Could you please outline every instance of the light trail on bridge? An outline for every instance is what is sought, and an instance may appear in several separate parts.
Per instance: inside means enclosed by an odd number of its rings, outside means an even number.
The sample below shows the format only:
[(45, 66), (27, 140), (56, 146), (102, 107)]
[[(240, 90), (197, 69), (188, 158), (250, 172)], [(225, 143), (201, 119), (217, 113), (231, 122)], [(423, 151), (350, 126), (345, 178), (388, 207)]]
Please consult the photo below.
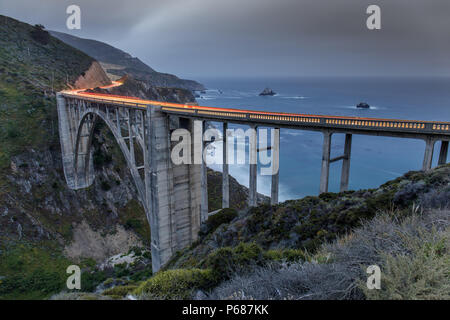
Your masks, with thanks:
[[(80, 99), (95, 100), (117, 103), (121, 105), (126, 105), (137, 108), (148, 108), (148, 106), (161, 106), (163, 111), (174, 114), (187, 115), (208, 118), (229, 120), (254, 121), (258, 122), (289, 125), (304, 124), (314, 125), (322, 127), (338, 127), (360, 129), (369, 129), (406, 132), (425, 133), (450, 134), (450, 122), (440, 121), (429, 121), (396, 119), (363, 117), (307, 114), (261, 111), (203, 106), (193, 104), (182, 104), (143, 99), (134, 97), (108, 94), (104, 93), (86, 92), (87, 89), (77, 89), (75, 90), (68, 90), (61, 92), (66, 96)], [(106, 89), (122, 85), (122, 83), (114, 80), (111, 85), (100, 87)]]

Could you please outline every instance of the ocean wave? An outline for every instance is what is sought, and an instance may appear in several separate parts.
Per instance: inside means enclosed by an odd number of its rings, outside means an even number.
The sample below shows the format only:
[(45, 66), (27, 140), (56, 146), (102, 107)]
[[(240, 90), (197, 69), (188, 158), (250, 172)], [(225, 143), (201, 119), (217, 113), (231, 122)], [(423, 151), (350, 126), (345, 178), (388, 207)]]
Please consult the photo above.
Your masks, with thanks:
[(213, 100), (218, 98), (216, 97), (210, 97), (200, 96), (202, 97), (198, 97), (195, 99), (200, 100)]
[(304, 133), (299, 131), (290, 131), (292, 132), (287, 131), (289, 132), (283, 132), (283, 134), (291, 136), (300, 136), (304, 135)]
[(279, 98), (288, 99), (297, 99), (302, 100), (307, 99), (310, 97), (302, 96), (282, 96)]
[(351, 109), (356, 110), (384, 110), (387, 109), (382, 107), (376, 106), (372, 106), (371, 104), (370, 108), (364, 109), (366, 108), (357, 108), (357, 106), (350, 106), (346, 105), (348, 106), (339, 106), (339, 108)]
[(220, 95), (214, 96), (211, 95), (207, 96), (202, 96), (195, 99), (199, 99), (208, 100), (219, 99), (241, 99), (244, 97), (234, 96), (224, 96)]

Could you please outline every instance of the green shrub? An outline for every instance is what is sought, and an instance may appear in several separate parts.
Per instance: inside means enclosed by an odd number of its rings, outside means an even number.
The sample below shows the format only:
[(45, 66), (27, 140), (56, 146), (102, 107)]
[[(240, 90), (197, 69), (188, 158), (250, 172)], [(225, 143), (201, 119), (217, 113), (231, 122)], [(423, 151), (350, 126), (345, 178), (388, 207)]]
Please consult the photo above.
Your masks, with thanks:
[(111, 188), (110, 184), (106, 181), (102, 181), (101, 184), (101, 189), (104, 191), (109, 191)]
[(48, 43), (50, 39), (50, 35), (48, 31), (46, 31), (44, 26), (39, 24), (36, 24), (30, 32), (31, 37), (38, 42), (45, 45), (48, 44)]
[(99, 284), (106, 280), (107, 276), (105, 272), (103, 271), (99, 271), (87, 272), (83, 271), (81, 277), (81, 290), (87, 292), (93, 292)]
[(208, 217), (208, 219), (206, 220), (204, 229), (200, 231), (199, 236), (203, 237), (215, 231), (222, 224), (231, 222), (233, 219), (237, 217), (237, 212), (235, 209), (225, 208), (227, 209), (223, 209), (215, 214)]
[(412, 242), (411, 254), (394, 255), (392, 254), (383, 254), (382, 257), (384, 267), (381, 274), (381, 289), (377, 290), (371, 290), (367, 289), (366, 282), (360, 281), (360, 287), (363, 291), (368, 299), (397, 300), (450, 300), (450, 294), (450, 229), (448, 229), (445, 236), (436, 234), (436, 239), (422, 244), (413, 242), (415, 240), (412, 236), (408, 241)]
[(110, 154), (106, 153), (99, 147), (94, 150), (93, 159), (93, 163), (96, 168), (100, 168), (104, 166), (105, 165), (110, 164), (112, 161), (112, 157)]
[(116, 297), (116, 296), (123, 297), (137, 289), (137, 286), (133, 285), (126, 285), (124, 286), (118, 286), (105, 290), (102, 294), (107, 296)]
[(150, 232), (150, 227), (148, 222), (144, 211), (141, 205), (138, 200), (132, 199), (127, 203), (125, 207), (119, 209), (119, 215), (120, 223), (125, 226), (125, 228), (133, 230), (141, 239), (144, 243), (148, 245), (151, 237)]
[(131, 218), (131, 219), (126, 220), (125, 224), (125, 228), (127, 229), (131, 229), (135, 230), (139, 229), (143, 227), (143, 224), (141, 220), (137, 219), (135, 219)]
[(114, 272), (117, 278), (125, 277), (129, 276), (131, 274), (131, 270), (128, 268), (128, 264), (125, 262), (123, 263), (114, 265)]
[(50, 272), (40, 269), (42, 270), (37, 270), (30, 274), (24, 275), (15, 275), (7, 277), (0, 281), (0, 296), (10, 293), (15, 292), (23, 294), (33, 292), (38, 292), (42, 295), (45, 296), (51, 293), (57, 292), (63, 288), (64, 280), (60, 273), (56, 272)]
[(205, 290), (209, 289), (215, 282), (212, 272), (208, 269), (204, 270), (198, 269), (176, 269), (159, 272), (154, 276), (140, 285), (133, 293), (148, 299), (190, 299), (195, 291), (200, 289)]
[(274, 250), (269, 250), (265, 252), (264, 253), (264, 257), (266, 260), (279, 261), (287, 261), (292, 262), (301, 260), (305, 260), (306, 257), (305, 252), (299, 249), (272, 249)]
[(60, 251), (54, 249), (54, 247), (36, 246), (24, 242), (24, 243), (14, 245), (7, 247), (0, 246), (0, 273), (4, 278), (0, 279), (0, 299), (41, 299), (46, 298), (50, 295), (64, 289), (67, 277), (66, 268), (72, 263), (65, 258)]
[(151, 266), (151, 264), (143, 269), (136, 272), (134, 272), (129, 276), (130, 280), (135, 281), (142, 281), (151, 277), (153, 274)]
[(211, 269), (215, 278), (221, 280), (227, 279), (233, 274), (237, 272), (242, 273), (249, 269), (255, 265), (260, 265), (264, 262), (263, 251), (256, 243), (240, 243), (239, 245), (233, 248), (229, 247), (220, 248), (208, 255), (205, 260), (200, 263), (202, 267)]

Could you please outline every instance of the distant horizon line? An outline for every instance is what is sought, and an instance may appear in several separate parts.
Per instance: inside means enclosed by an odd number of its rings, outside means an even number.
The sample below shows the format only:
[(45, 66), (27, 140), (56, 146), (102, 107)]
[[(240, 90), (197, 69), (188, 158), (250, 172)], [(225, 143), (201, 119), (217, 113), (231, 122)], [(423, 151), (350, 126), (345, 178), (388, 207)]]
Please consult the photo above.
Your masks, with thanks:
[(202, 79), (210, 80), (215, 79), (234, 79), (238, 78), (251, 80), (264, 79), (270, 78), (271, 79), (310, 79), (314, 78), (319, 79), (345, 78), (352, 79), (450, 79), (450, 75), (370, 75), (327, 75), (263, 75), (257, 76), (235, 75), (207, 75), (209, 76), (201, 75), (188, 75), (186, 76), (178, 76), (187, 79), (195, 79), (193, 80)]

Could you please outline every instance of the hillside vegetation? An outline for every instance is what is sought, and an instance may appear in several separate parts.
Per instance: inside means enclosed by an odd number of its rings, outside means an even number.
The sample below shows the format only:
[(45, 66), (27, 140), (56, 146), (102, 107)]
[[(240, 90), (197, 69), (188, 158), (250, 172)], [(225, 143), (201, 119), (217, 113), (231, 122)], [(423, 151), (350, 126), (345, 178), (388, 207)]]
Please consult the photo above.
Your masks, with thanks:
[[(219, 299), (448, 299), (450, 284), (450, 248), (449, 233), (450, 165), (446, 165), (427, 172), (410, 172), (399, 178), (388, 182), (376, 189), (323, 194), (318, 197), (307, 197), (299, 200), (287, 201), (276, 206), (262, 205), (239, 215), (226, 213), (228, 218), (220, 219), (216, 216), (214, 226), (204, 231), (199, 241), (173, 258), (163, 271), (141, 284), (133, 293), (144, 298), (181, 298), (186, 297), (204, 299), (210, 298)], [(384, 279), (382, 290), (367, 290), (365, 268), (374, 264), (379, 265), (382, 270)], [(179, 288), (188, 269), (195, 273), (197, 281)], [(156, 284), (164, 278), (170, 283), (161, 288)], [(213, 279), (205, 285), (204, 279)]]
[[(102, 80), (91, 86), (102, 85), (109, 80), (101, 68), (92, 68), (96, 63), (93, 58), (51, 36), (40, 26), (32, 26), (8, 17), (0, 15), (0, 299), (42, 299), (60, 291), (65, 287), (67, 265), (78, 264), (82, 269), (82, 288), (86, 291), (94, 291), (98, 285), (105, 287), (124, 283), (124, 281), (112, 282), (107, 278), (123, 278), (141, 281), (151, 276), (151, 261), (149, 252), (145, 250), (150, 241), (150, 229), (130, 174), (122, 154), (111, 133), (101, 121), (94, 130), (93, 149), (93, 159), (96, 177), (92, 186), (86, 189), (76, 191), (68, 189), (63, 172), (59, 139), (55, 92), (74, 86), (77, 80)], [(124, 94), (129, 95), (137, 88), (146, 88), (147, 92), (155, 93), (154, 99), (182, 103), (194, 100), (189, 90), (156, 88), (134, 79)], [(132, 268), (121, 265), (97, 272), (97, 266), (112, 256), (120, 254), (126, 255), (132, 252), (138, 261)]]
[(67, 84), (74, 83), (82, 73), (87, 71), (94, 61), (91, 57), (50, 36), (46, 37), (44, 31), (10, 18), (0, 15), (0, 157), (0, 170), (10, 165), (10, 157), (19, 153), (30, 147), (39, 148), (49, 144), (56, 144), (58, 136), (55, 102), (52, 93), (66, 88)]
[[(337, 194), (331, 193), (285, 202), (275, 206), (263, 205), (245, 210), (226, 209), (210, 217), (202, 227), (199, 240), (190, 247), (177, 253), (161, 271), (144, 281), (130, 281), (125, 279), (125, 284), (103, 293), (111, 298), (120, 299), (132, 294), (142, 299), (367, 299), (447, 299), (450, 285), (449, 261), (450, 191), (450, 165), (445, 165), (427, 172), (410, 172), (375, 189), (345, 192)], [(383, 273), (382, 291), (367, 290), (365, 283), (367, 265), (379, 265)]]
[(322, 243), (329, 242), (359, 226), (361, 221), (373, 218), (377, 213), (395, 211), (398, 217), (409, 213), (411, 206), (415, 205), (424, 208), (438, 208), (447, 206), (450, 198), (450, 165), (445, 165), (428, 172), (412, 171), (375, 189), (362, 190), (339, 193), (325, 193), (318, 196), (310, 196), (297, 200), (292, 200), (273, 206), (265, 204), (240, 213), (230, 224), (224, 224), (206, 236), (192, 248), (180, 253), (178, 258), (169, 265), (170, 268), (195, 267), (199, 265), (204, 258), (218, 248), (229, 247), (235, 247), (241, 243), (255, 243), (264, 250), (297, 249), (310, 253), (315, 251)]
[[(321, 299), (325, 300), (334, 299), (415, 300), (431, 299), (450, 300), (450, 212), (446, 210), (434, 210), (423, 212), (415, 212), (405, 218), (399, 218), (391, 213), (380, 214), (372, 220), (366, 220), (359, 228), (329, 244), (322, 245), (317, 253), (306, 257), (306, 259), (288, 263), (272, 262), (263, 266), (255, 266), (244, 274), (236, 274), (229, 280), (224, 282), (212, 291), (208, 298), (217, 299)], [(368, 289), (366, 284), (368, 276), (366, 267), (377, 265), (381, 270), (380, 290)]]

